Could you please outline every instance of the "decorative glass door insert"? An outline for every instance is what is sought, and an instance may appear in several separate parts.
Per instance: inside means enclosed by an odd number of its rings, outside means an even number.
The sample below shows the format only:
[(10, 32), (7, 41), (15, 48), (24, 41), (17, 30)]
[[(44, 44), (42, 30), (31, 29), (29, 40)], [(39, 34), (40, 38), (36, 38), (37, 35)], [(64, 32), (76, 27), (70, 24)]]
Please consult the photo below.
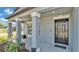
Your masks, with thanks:
[(56, 19), (55, 22), (55, 43), (58, 43), (68, 45), (69, 37), (69, 19), (67, 18), (63, 19)]

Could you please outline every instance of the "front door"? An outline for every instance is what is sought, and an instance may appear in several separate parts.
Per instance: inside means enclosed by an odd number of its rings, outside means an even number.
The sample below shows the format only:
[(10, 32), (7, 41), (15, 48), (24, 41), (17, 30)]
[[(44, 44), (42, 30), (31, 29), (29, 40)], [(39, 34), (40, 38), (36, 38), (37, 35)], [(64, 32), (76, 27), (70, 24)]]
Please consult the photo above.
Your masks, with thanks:
[(55, 19), (54, 23), (55, 21), (55, 31), (54, 29), (55, 33), (55, 38), (54, 39), (55, 47), (65, 51), (68, 51), (69, 49), (69, 18), (65, 18), (61, 19)]

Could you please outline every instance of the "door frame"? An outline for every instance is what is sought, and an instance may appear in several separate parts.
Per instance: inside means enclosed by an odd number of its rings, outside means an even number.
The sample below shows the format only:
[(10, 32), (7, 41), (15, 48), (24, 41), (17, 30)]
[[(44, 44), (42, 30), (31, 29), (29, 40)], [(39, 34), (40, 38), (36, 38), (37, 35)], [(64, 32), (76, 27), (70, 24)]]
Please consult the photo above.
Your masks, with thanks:
[[(53, 18), (53, 28), (54, 26), (53, 31), (53, 37), (54, 41), (53, 39), (54, 46), (55, 48), (59, 48), (60, 47), (55, 47), (55, 45), (67, 46), (66, 47), (66, 49), (64, 49), (66, 51), (71, 51), (71, 32), (70, 34), (71, 30), (71, 14), (67, 14), (63, 15), (63, 13), (61, 18), (61, 14), (59, 17), (59, 15)], [(58, 19), (65, 19), (63, 18), (68, 18), (69, 20), (69, 38), (68, 43), (70, 44), (66, 45), (57, 43), (55, 43), (55, 20)], [(62, 49), (63, 50), (62, 48), (59, 49)]]

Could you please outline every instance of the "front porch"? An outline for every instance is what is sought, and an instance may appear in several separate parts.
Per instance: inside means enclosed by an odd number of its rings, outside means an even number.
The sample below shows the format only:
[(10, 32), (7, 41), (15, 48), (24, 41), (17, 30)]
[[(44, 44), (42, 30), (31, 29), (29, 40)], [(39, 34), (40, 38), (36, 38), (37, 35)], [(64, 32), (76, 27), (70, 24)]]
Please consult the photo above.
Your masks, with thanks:
[[(16, 43), (20, 44), (21, 43), (25, 43), (26, 45), (25, 47), (29, 50), (33, 52), (39, 51), (42, 52), (70, 52), (79, 51), (78, 44), (79, 44), (78, 31), (78, 29), (79, 25), (78, 27), (79, 22), (78, 24), (79, 20), (78, 22), (79, 16), (78, 18), (79, 12), (79, 8), (65, 7), (55, 8), (52, 7), (48, 8), (35, 8), (28, 11), (26, 11), (23, 13), (17, 15), (10, 18), (9, 17), (9, 22), (8, 35), (9, 39), (12, 39), (11, 34), (12, 36), (12, 25), (11, 25), (13, 21), (16, 22)], [(67, 23), (64, 22), (64, 24), (67, 24), (64, 26), (68, 26), (67, 29), (66, 36), (62, 36), (62, 39), (63, 37), (62, 41), (60, 38), (60, 41), (56, 41), (56, 31), (55, 27), (56, 29), (55, 25), (55, 23), (56, 25), (55, 20), (66, 19), (67, 17), (68, 21), (66, 21)], [(61, 35), (65, 35), (66, 34), (64, 34), (61, 32), (63, 34), (58, 33), (60, 36), (57, 36), (57, 37), (61, 37), (61, 36)], [(60, 24), (63, 21), (59, 21)], [(64, 43), (59, 43), (62, 42)], [(67, 43), (69, 44), (64, 44)], [(66, 40), (67, 38), (67, 42)]]

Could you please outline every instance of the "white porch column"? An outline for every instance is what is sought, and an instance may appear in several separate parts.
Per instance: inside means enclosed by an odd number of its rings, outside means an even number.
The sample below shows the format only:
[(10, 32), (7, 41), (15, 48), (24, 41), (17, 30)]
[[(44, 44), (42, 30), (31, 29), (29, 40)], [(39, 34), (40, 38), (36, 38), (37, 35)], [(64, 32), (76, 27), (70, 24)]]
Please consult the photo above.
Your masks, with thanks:
[(28, 34), (28, 30), (27, 23), (25, 21), (23, 25), (24, 35), (27, 35)]
[(32, 49), (31, 47), (32, 52), (35, 52), (37, 47), (37, 41), (39, 38), (39, 23), (40, 19), (38, 18), (40, 18), (40, 14), (36, 12), (35, 12), (31, 14), (32, 20)]
[(73, 19), (72, 19), (73, 21), (72, 26), (73, 24), (72, 28), (73, 28), (72, 40), (73, 38), (72, 47), (72, 51), (79, 52), (79, 8), (77, 7), (76, 6), (73, 10), (73, 15), (72, 13), (73, 17)]
[(21, 22), (19, 18), (16, 18), (16, 40), (19, 45), (21, 42)]
[[(21, 42), (26, 44), (27, 36), (28, 31), (27, 33), (28, 30), (27, 27), (27, 23), (25, 22), (23, 22), (22, 27), (22, 37)], [(26, 37), (25, 39), (23, 36), (24, 34)]]
[(12, 38), (12, 22), (10, 21), (8, 21), (8, 39), (11, 40)]

